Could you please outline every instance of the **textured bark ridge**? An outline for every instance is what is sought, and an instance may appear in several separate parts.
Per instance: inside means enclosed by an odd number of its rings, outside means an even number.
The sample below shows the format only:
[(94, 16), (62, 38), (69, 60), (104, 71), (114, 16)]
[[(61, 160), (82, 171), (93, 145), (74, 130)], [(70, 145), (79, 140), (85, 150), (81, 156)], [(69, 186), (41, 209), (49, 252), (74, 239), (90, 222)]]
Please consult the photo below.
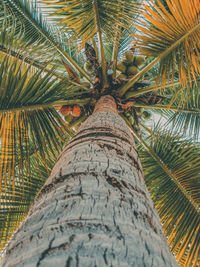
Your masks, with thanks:
[(117, 113), (117, 108), (116, 103), (113, 97), (108, 95), (104, 95), (106, 96), (102, 96), (97, 103), (94, 110), (94, 113), (98, 112), (107, 111), (113, 112), (117, 114), (118, 112)]
[(169, 252), (168, 246), (162, 233), (158, 216), (154, 208), (144, 184), (142, 169), (131, 133), (122, 118), (113, 112), (103, 111), (94, 114), (83, 124), (75, 138), (65, 147), (56, 164), (49, 178), (33, 204), (26, 221), (22, 225), (9, 245), (3, 265), (5, 267), (17, 266), (38, 267), (58, 267), (63, 266), (98, 267), (111, 266), (116, 267), (141, 266), (153, 266), (157, 267), (168, 266), (178, 266)]

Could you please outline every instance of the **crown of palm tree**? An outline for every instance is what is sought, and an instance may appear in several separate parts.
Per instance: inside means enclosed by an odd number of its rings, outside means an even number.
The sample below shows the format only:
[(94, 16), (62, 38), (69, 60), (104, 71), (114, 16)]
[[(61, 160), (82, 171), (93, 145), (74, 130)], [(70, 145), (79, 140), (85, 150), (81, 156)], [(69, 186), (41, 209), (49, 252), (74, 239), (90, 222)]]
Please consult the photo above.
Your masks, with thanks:
[[(2, 252), (5, 246), (27, 214), (28, 210), (36, 195), (47, 178), (62, 148), (74, 134), (79, 126), (93, 111), (95, 104), (102, 95), (110, 94), (114, 97), (118, 106), (118, 111), (127, 123), (136, 139), (144, 170), (145, 180), (161, 219), (170, 246), (180, 264), (186, 266), (197, 266), (200, 261), (200, 206), (200, 182), (199, 178), (200, 162), (200, 148), (198, 143), (200, 120), (200, 95), (199, 90), (200, 56), (200, 0), (161, 0), (144, 2), (135, 0), (69, 0), (65, 1), (57, 0), (2, 0), (0, 4), (0, 153), (0, 169), (1, 221), (0, 226), (1, 246)], [(166, 124), (160, 123), (149, 128), (150, 124), (157, 115), (164, 117)]]

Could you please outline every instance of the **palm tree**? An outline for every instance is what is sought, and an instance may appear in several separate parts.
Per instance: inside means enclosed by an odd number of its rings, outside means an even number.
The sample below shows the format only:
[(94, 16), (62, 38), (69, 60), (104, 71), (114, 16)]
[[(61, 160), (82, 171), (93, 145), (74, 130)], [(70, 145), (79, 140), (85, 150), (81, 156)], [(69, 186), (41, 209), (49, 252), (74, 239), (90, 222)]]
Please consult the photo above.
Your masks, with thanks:
[[(2, 0), (0, 7), (0, 121), (1, 159), (0, 163), (1, 221), (1, 249), (6, 251), (2, 266), (173, 266), (178, 265), (169, 251), (168, 244), (180, 266), (197, 266), (200, 262), (200, 218), (199, 145), (198, 140), (200, 119), (199, 110), (200, 96), (199, 92), (200, 4), (198, 0), (168, 0), (149, 1), (125, 0), (82, 0), (78, 1), (44, 0)], [(151, 123), (156, 117), (165, 118), (165, 123)], [(153, 206), (152, 199), (157, 210)], [(151, 200), (146, 185), (150, 193)]]

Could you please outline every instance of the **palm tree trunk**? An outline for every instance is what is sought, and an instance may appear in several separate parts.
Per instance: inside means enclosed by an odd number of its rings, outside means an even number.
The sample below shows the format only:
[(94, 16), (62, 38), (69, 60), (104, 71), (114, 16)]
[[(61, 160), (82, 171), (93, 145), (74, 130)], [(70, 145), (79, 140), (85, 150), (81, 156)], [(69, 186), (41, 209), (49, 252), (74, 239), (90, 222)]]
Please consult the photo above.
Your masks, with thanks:
[(18, 266), (39, 266), (49, 267), (70, 266), (91, 267), (96, 266), (100, 267), (107, 266), (153, 266), (157, 267), (177, 265), (170, 253), (161, 229), (159, 218), (146, 189), (144, 182), (142, 168), (131, 132), (121, 117), (117, 114), (116, 105), (112, 97), (106, 96), (100, 99), (92, 116), (88, 118), (72, 141), (65, 147), (53, 169), (51, 174), (35, 201), (29, 212), (28, 216), (8, 246), (3, 265), (5, 267)]

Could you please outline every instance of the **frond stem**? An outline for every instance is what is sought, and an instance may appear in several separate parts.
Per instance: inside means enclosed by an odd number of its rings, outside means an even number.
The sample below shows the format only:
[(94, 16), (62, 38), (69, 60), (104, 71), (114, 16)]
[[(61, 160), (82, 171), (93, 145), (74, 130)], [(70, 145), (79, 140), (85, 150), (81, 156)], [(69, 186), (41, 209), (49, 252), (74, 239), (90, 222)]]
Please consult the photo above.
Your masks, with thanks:
[(139, 123), (140, 126), (151, 135), (152, 135), (152, 130), (151, 130), (144, 125), (143, 123)]
[(118, 25), (116, 27), (116, 31), (114, 39), (113, 51), (112, 55), (113, 67), (113, 74), (112, 76), (114, 80), (116, 77), (116, 73), (117, 61), (119, 46), (119, 41), (121, 32), (121, 28), (120, 24), (121, 20), (119, 17), (120, 13), (120, 8), (123, 12), (124, 10), (124, 6), (125, 2), (123, 0), (123, 4), (122, 2), (121, 5), (118, 9), (117, 14), (117, 18), (118, 16), (119, 21)]
[(95, 41), (94, 36), (90, 39), (92, 39), (92, 44), (95, 51), (96, 53), (97, 58), (98, 56), (98, 51), (97, 46)]
[(108, 83), (107, 78), (107, 69), (105, 57), (103, 45), (102, 34), (100, 24), (100, 22), (98, 10), (97, 0), (94, 0), (93, 3), (94, 10), (95, 16), (96, 27), (98, 35), (100, 49), (101, 63), (103, 78), (103, 85), (106, 85)]
[(52, 108), (56, 106), (68, 105), (72, 105), (77, 104), (81, 106), (86, 104), (90, 102), (92, 100), (89, 98), (85, 98), (87, 99), (81, 99), (63, 100), (57, 101), (50, 103), (34, 105), (28, 106), (16, 107), (5, 109), (0, 110), (0, 114), (7, 112), (27, 111), (30, 111), (42, 109)]
[(173, 87), (181, 84), (180, 83), (179, 81), (176, 82), (170, 83), (163, 85), (165, 86), (159, 85), (160, 86), (155, 85), (147, 87), (142, 89), (136, 90), (132, 92), (127, 92), (125, 96), (126, 99), (133, 97), (139, 96), (144, 94), (145, 93), (152, 91), (159, 90), (163, 88), (168, 88)]
[(84, 115), (82, 116), (73, 122), (69, 124), (69, 127), (72, 128), (78, 125), (79, 124), (80, 124), (85, 120), (87, 119), (87, 116)]
[(117, 30), (115, 36), (113, 48), (112, 58), (113, 64), (113, 78), (117, 77), (116, 76), (116, 70), (117, 62), (118, 50), (119, 42), (120, 28), (122, 27), (117, 26)]
[(196, 114), (200, 113), (200, 109), (182, 109), (178, 107), (165, 105), (148, 105), (136, 103), (132, 105), (135, 107), (138, 107), (152, 109), (163, 109), (176, 111), (183, 112), (187, 113)]
[[(46, 73), (52, 74), (52, 70), (48, 68), (42, 63), (38, 63), (32, 60), (33, 59), (24, 58), (24, 56), (22, 55), (17, 55), (19, 54), (11, 50), (9, 51), (6, 50), (8, 49), (4, 49), (0, 47), (0, 51), (5, 54), (12, 57), (18, 57), (19, 59), (19, 60), (23, 61), (27, 64), (31, 65), (36, 68), (40, 70), (42, 70)], [(67, 80), (65, 81), (69, 82), (69, 79), (66, 77), (62, 75), (54, 70), (52, 75), (60, 79), (61, 80)], [(74, 81), (70, 80), (70, 84), (77, 86), (81, 88), (89, 90), (87, 87), (81, 86), (83, 85)]]

